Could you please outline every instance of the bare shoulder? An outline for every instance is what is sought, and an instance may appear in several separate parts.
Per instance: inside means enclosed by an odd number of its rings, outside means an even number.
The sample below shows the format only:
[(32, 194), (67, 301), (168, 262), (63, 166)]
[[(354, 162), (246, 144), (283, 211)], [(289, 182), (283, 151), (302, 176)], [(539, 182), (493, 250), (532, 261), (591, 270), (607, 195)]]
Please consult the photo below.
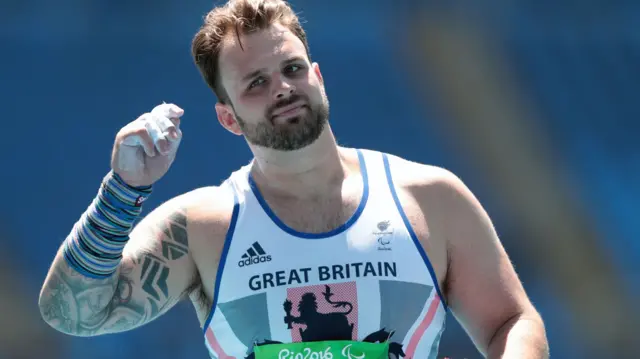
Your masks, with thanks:
[(190, 232), (197, 238), (208, 241), (212, 240), (219, 241), (224, 241), (228, 229), (233, 215), (234, 207), (236, 203), (234, 193), (230, 186), (224, 185), (199, 188), (184, 195), (184, 200), (188, 205), (188, 225)]
[(461, 179), (454, 173), (444, 168), (412, 161), (393, 155), (386, 155), (388, 156), (394, 182), (394, 185), (413, 191), (420, 191), (417, 193), (434, 195), (438, 194), (442, 195), (461, 194), (469, 191)]
[(170, 240), (185, 247), (184, 250), (194, 254), (206, 241), (210, 246), (212, 242), (222, 242), (230, 220), (234, 204), (233, 192), (225, 186), (212, 186), (195, 189), (172, 198), (164, 202), (154, 209), (135, 226), (131, 234), (131, 239), (125, 249), (125, 253), (147, 252), (153, 248), (161, 246), (163, 241)]
[(451, 231), (460, 229), (460, 223), (475, 223), (481, 220), (486, 227), (492, 227), (487, 213), (476, 197), (464, 182), (455, 173), (443, 168), (410, 161), (394, 156), (389, 156), (390, 165), (393, 171), (395, 186), (406, 190), (418, 202), (425, 213), (437, 221), (437, 225), (449, 244), (455, 236), (451, 236)]
[(148, 223), (155, 223), (164, 222), (169, 219), (179, 219), (179, 222), (184, 222), (185, 226), (197, 226), (203, 223), (224, 226), (228, 221), (234, 205), (234, 196), (232, 190), (225, 186), (209, 186), (195, 189), (172, 198), (164, 202), (154, 209), (146, 216), (142, 220), (141, 224)]

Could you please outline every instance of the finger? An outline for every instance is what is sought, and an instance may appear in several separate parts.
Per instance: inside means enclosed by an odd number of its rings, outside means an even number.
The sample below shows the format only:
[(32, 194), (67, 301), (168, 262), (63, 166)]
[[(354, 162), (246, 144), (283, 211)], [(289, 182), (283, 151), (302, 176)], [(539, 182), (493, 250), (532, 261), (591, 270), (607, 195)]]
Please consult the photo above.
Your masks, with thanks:
[(174, 118), (170, 119), (170, 120), (174, 125), (168, 128), (167, 131), (167, 138), (171, 141), (175, 142), (181, 140), (182, 136), (182, 132), (180, 128), (179, 127), (180, 123), (180, 119)]
[(181, 132), (179, 129), (180, 123), (181, 121), (179, 117), (168, 117), (176, 114), (180, 114), (179, 111), (172, 109), (169, 104), (164, 104), (159, 106), (158, 106), (152, 111), (152, 115), (156, 116), (160, 128), (162, 132), (169, 141), (178, 141), (181, 137)]
[(142, 127), (138, 130), (125, 137), (121, 144), (125, 146), (134, 147), (142, 147), (147, 156), (152, 157), (156, 156), (155, 149), (153, 141), (144, 127)]
[(180, 128), (181, 119), (179, 118), (170, 118), (170, 119), (174, 125), (174, 126), (170, 132), (170, 139), (174, 141), (176, 141), (180, 140), (182, 136), (182, 132)]
[(139, 136), (143, 148), (148, 157), (153, 157), (156, 155), (156, 151), (154, 145), (153, 140), (146, 130), (139, 135)]
[(144, 124), (150, 114), (146, 113), (141, 115), (134, 121), (121, 130), (121, 131), (118, 135), (120, 138), (120, 146), (137, 147), (142, 147), (145, 152), (148, 156), (155, 156), (155, 150), (151, 139), (148, 134)]
[(165, 155), (169, 152), (170, 149), (169, 142), (165, 135), (160, 126), (160, 117), (151, 115), (145, 122), (145, 126), (148, 133), (152, 140), (155, 147), (159, 152), (160, 154)]
[[(162, 132), (169, 141), (175, 141), (179, 139), (179, 136), (175, 122), (168, 118), (164, 116), (154, 115), (154, 119)], [(175, 120), (179, 121), (178, 119)]]
[(177, 144), (181, 141), (182, 137), (182, 131), (178, 128), (172, 128), (167, 131), (166, 137), (170, 142), (172, 146), (176, 145)]
[(168, 129), (166, 133), (166, 137), (169, 141), (173, 142), (178, 140), (179, 138), (178, 131), (176, 128), (172, 127), (173, 128)]
[(157, 115), (163, 116), (169, 118), (178, 118), (184, 115), (184, 110), (174, 104), (163, 103), (155, 107), (151, 112), (152, 114)]

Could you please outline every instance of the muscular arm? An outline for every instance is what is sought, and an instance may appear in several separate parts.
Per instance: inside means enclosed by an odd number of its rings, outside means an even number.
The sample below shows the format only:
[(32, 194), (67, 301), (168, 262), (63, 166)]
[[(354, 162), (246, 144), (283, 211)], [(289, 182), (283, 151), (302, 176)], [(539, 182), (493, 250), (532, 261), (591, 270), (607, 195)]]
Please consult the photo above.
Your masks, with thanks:
[(156, 318), (168, 310), (187, 294), (197, 278), (195, 266), (189, 252), (187, 224), (187, 214), (180, 197), (164, 204), (144, 218), (133, 230), (125, 247), (122, 260), (116, 272), (110, 277), (103, 279), (94, 279), (83, 276), (68, 265), (60, 249), (57, 254), (50, 269), (40, 294), (39, 303), (42, 316), (47, 323), (57, 330), (71, 335), (82, 336), (92, 336), (129, 330), (140, 326)]
[(440, 196), (447, 220), (445, 232), (449, 261), (446, 286), (449, 305), (456, 317), (467, 331), (479, 350), (489, 358), (516, 359), (545, 359), (549, 357), (548, 346), (544, 326), (541, 318), (529, 300), (521, 283), (496, 233), (489, 217), (479, 202), (464, 184), (457, 177), (443, 170), (441, 179), (433, 186)]

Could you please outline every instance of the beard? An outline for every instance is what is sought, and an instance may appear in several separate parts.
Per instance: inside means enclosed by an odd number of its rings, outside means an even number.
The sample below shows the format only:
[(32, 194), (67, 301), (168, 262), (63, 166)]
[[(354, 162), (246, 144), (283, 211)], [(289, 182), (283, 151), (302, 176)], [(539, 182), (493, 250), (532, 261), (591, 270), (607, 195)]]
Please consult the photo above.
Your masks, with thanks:
[[(305, 147), (316, 141), (322, 133), (328, 121), (329, 113), (329, 104), (326, 96), (323, 92), (321, 104), (311, 105), (307, 98), (300, 95), (294, 94), (290, 98), (278, 102), (272, 106), (266, 111), (265, 118), (256, 124), (252, 124), (248, 123), (240, 117), (236, 116), (237, 121), (242, 130), (247, 141), (254, 145), (281, 151), (294, 151)], [(304, 102), (305, 111), (300, 115), (287, 118), (284, 124), (276, 124), (274, 120), (273, 112), (281, 108), (292, 104), (299, 101)]]

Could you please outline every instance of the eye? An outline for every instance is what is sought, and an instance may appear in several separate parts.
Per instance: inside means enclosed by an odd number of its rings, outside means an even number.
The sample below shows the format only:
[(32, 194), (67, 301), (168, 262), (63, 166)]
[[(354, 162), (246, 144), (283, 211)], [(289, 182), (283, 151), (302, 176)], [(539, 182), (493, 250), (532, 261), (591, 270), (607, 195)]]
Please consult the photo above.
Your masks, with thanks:
[(293, 64), (286, 67), (284, 72), (288, 74), (296, 73), (297, 72), (303, 69), (303, 67), (299, 65)]
[(257, 78), (251, 82), (248, 88), (251, 89), (257, 86), (259, 86), (263, 84), (266, 80), (262, 77), (259, 77)]

